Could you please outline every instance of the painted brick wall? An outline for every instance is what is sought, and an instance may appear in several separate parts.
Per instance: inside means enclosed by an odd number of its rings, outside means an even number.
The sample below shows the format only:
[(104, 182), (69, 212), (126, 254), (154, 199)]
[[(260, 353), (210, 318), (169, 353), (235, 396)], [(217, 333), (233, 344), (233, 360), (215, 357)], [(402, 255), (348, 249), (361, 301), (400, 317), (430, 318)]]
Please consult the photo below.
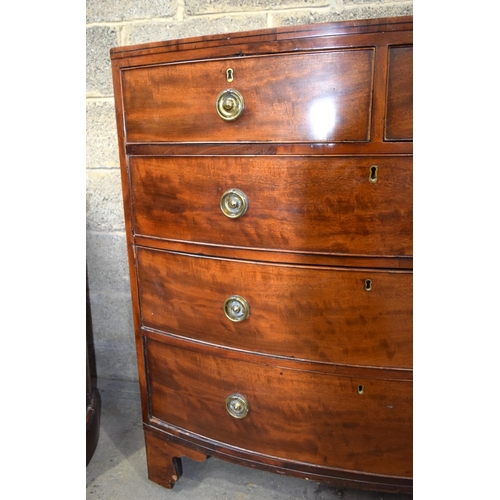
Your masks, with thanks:
[(99, 378), (137, 380), (137, 376), (123, 213), (109, 51), (110, 47), (186, 37), (310, 23), (409, 15), (413, 15), (413, 2), (403, 0), (137, 0), (86, 0), (87, 23), (86, 104), (87, 126), (87, 262), (97, 374)]

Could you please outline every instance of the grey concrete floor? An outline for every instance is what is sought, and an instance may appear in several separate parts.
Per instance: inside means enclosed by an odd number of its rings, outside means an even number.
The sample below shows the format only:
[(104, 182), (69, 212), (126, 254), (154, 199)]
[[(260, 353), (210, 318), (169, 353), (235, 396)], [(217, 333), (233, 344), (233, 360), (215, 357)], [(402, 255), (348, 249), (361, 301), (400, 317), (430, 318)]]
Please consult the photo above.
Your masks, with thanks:
[(87, 477), (86, 498), (93, 500), (168, 500), (172, 499), (207, 500), (223, 499), (228, 500), (339, 500), (410, 500), (412, 495), (389, 494), (346, 489), (338, 489), (312, 481), (283, 476), (264, 471), (256, 470), (225, 462), (212, 457), (201, 463), (195, 462), (187, 458), (183, 458), (183, 475), (171, 491), (148, 480), (147, 475), (145, 451), (141, 419), (139, 389), (137, 384), (119, 381), (104, 381), (97, 383), (101, 399), (101, 416), (99, 442), (86, 471)]

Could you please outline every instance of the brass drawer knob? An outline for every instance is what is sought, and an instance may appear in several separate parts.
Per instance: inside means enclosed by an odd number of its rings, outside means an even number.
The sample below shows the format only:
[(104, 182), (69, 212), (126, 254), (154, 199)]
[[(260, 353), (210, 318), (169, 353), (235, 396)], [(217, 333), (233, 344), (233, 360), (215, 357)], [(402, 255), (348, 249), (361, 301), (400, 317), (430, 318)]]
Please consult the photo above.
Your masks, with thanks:
[(247, 400), (240, 394), (232, 394), (226, 398), (226, 408), (230, 415), (234, 417), (239, 419), (243, 418), (248, 414), (249, 410), (249, 406)]
[(237, 218), (243, 216), (246, 212), (248, 208), (248, 199), (246, 195), (240, 190), (233, 188), (226, 191), (222, 196), (220, 200), (220, 207), (222, 211), (227, 217), (232, 218)]
[(217, 112), (221, 118), (227, 121), (231, 121), (237, 119), (242, 113), (244, 109), (244, 102), (243, 97), (236, 89), (224, 89), (218, 96), (216, 102), (216, 108)]
[(249, 305), (247, 301), (242, 297), (238, 295), (232, 295), (225, 300), (224, 305), (224, 313), (228, 319), (234, 322), (239, 322), (243, 321), (249, 317), (250, 311)]

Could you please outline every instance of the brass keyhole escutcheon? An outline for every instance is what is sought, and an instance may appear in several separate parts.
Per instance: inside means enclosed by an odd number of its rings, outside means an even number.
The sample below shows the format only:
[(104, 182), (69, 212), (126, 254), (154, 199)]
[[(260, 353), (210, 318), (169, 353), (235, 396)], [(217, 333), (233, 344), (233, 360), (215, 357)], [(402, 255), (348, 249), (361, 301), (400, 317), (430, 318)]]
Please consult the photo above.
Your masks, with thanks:
[(249, 411), (249, 406), (247, 401), (245, 397), (240, 394), (232, 394), (226, 398), (226, 408), (228, 412), (232, 417), (240, 419), (245, 417)]
[(243, 113), (244, 107), (244, 100), (242, 95), (235, 89), (226, 89), (219, 94), (216, 100), (216, 110), (220, 117), (226, 121), (231, 121), (236, 119)]
[(370, 279), (366, 279), (365, 282), (364, 287), (366, 291), (371, 291), (372, 289), (372, 280)]
[(238, 295), (232, 295), (225, 300), (223, 308), (225, 314), (228, 319), (234, 322), (241, 322), (248, 318), (250, 311), (249, 305), (247, 301), (242, 297)]
[(234, 72), (232, 68), (228, 68), (226, 71), (226, 78), (228, 82), (232, 82), (234, 79)]
[(234, 219), (243, 216), (246, 212), (248, 208), (248, 199), (244, 192), (240, 190), (235, 188), (231, 188), (225, 192), (222, 196), (220, 200), (220, 207), (224, 215), (228, 217)]
[(364, 392), (364, 386), (362, 385), (358, 385), (358, 394), (363, 394)]
[(372, 165), (370, 167), (369, 182), (374, 183), (376, 183), (378, 178), (378, 165)]

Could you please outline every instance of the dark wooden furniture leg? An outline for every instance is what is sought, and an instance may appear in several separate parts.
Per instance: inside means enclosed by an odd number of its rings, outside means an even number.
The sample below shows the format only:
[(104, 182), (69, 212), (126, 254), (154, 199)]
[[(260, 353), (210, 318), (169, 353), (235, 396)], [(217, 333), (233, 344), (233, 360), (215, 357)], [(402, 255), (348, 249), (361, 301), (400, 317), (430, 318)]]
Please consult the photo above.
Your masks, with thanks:
[(148, 471), (148, 478), (152, 481), (164, 487), (171, 489), (182, 475), (182, 462), (181, 457), (186, 456), (198, 462), (204, 461), (208, 456), (202, 453), (182, 446), (175, 443), (167, 442), (163, 439), (162, 440), (146, 429), (145, 432), (145, 438), (147, 459)]

